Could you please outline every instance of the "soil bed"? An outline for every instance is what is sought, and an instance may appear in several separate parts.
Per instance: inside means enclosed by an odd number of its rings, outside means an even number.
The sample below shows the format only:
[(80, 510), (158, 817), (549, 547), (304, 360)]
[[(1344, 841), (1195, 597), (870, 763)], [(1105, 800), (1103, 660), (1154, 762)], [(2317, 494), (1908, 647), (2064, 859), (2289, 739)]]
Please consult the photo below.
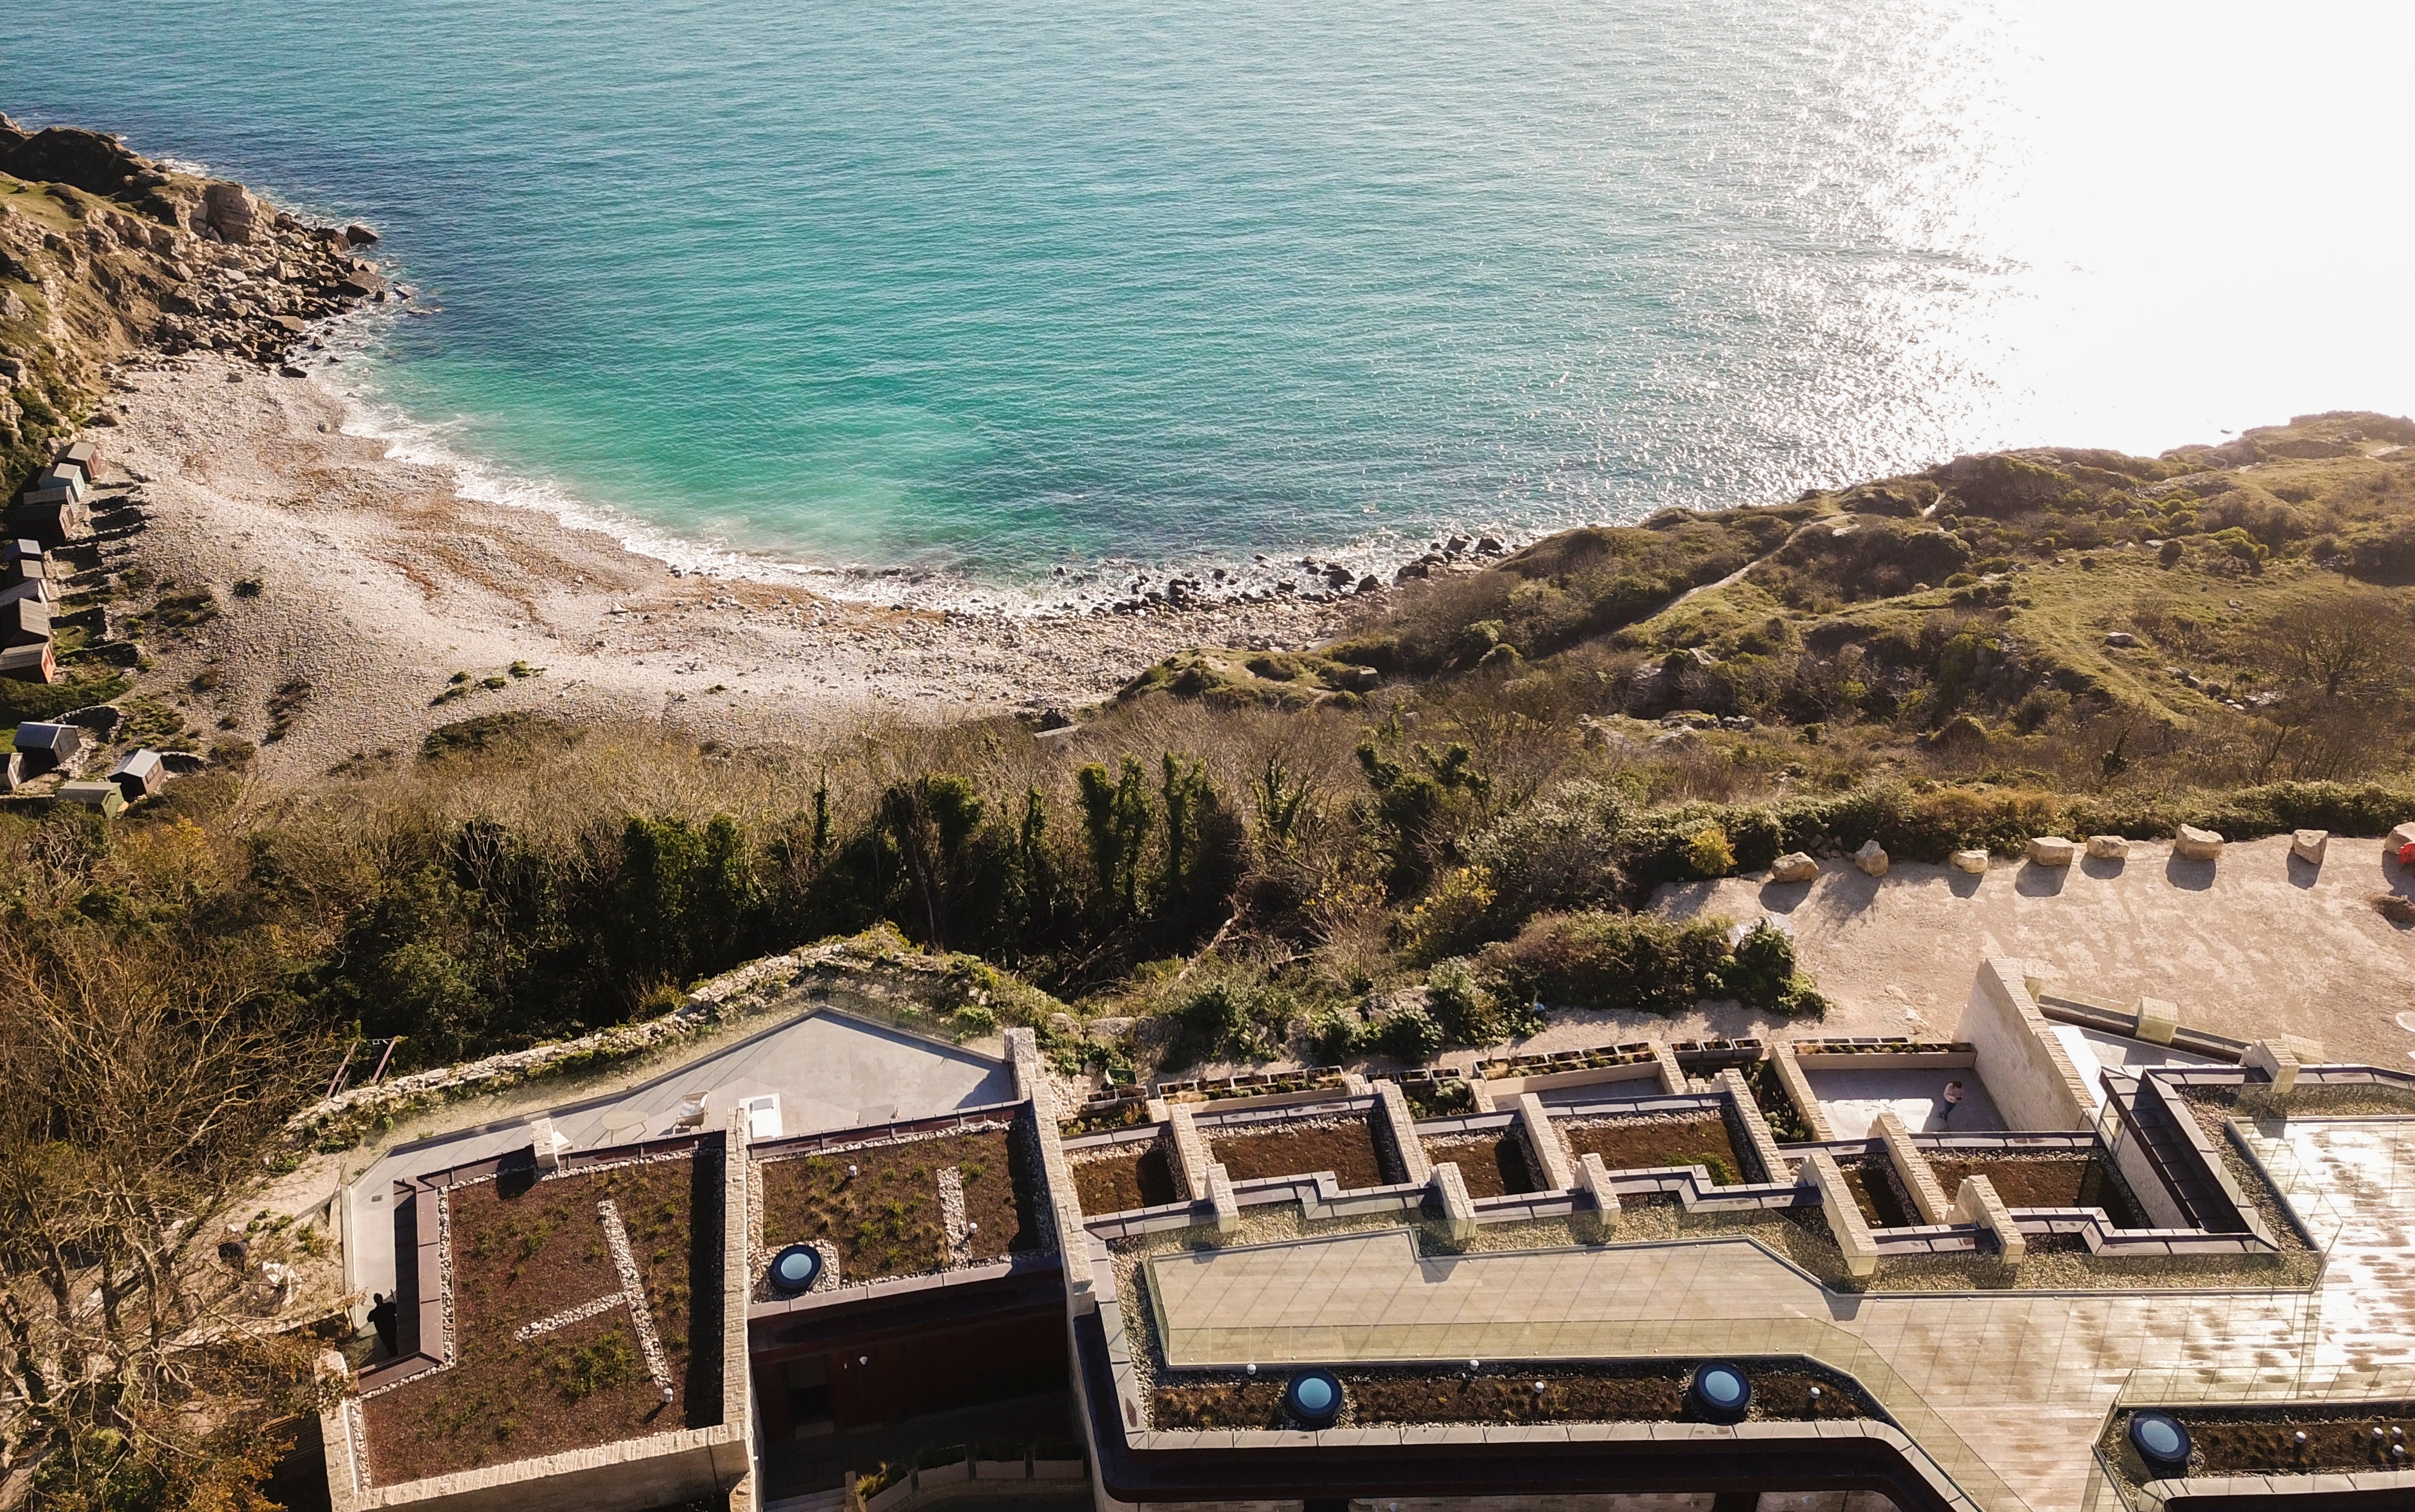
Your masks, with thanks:
[(981, 1263), (1041, 1247), (1028, 1159), (1016, 1130), (1002, 1127), (986, 1130), (767, 1160), (761, 1168), (763, 1243), (767, 1250), (815, 1239), (828, 1239), (839, 1250), (841, 1284), (938, 1271), (952, 1264), (941, 1209), (938, 1172), (951, 1165), (960, 1172), (967, 1219), (979, 1226), (968, 1238), (966, 1263)]
[(1497, 1132), (1422, 1140), (1431, 1162), (1456, 1161), (1470, 1197), (1495, 1197), (1540, 1190), (1530, 1172), (1522, 1141), (1514, 1129)]
[(1921, 1220), (1900, 1187), (1889, 1161), (1881, 1158), (1838, 1162), (1842, 1174), (1867, 1220), (1873, 1228), (1895, 1228), (1919, 1225)]
[(1083, 1212), (1093, 1217), (1175, 1203), (1179, 1197), (1167, 1142), (1162, 1137), (1146, 1145), (1122, 1147), (1137, 1152), (1074, 1161), (1072, 1168)]
[(2115, 1228), (2128, 1229), (2151, 1226), (2121, 1182), (2097, 1156), (2027, 1156), (2008, 1155), (1972, 1160), (1935, 1160), (1931, 1164), (1942, 1190), (1949, 1195), (1958, 1192), (1962, 1180), (1972, 1175), (1987, 1175), (2007, 1208), (2041, 1208), (2095, 1207), (2103, 1209)]
[(1716, 1185), (1738, 1184), (1743, 1164), (1736, 1153), (1724, 1116), (1714, 1114), (1697, 1116), (1614, 1118), (1560, 1123), (1573, 1156), (1598, 1155), (1607, 1170), (1615, 1171), (1704, 1165)]
[(1355, 1117), (1283, 1126), (1268, 1132), (1235, 1133), (1204, 1130), (1212, 1160), (1222, 1163), (1234, 1181), (1305, 1175), (1330, 1170), (1346, 1190), (1389, 1185), (1394, 1178), (1387, 1172), (1367, 1118)]
[[(719, 1422), (719, 1174), (716, 1161), (684, 1157), (536, 1181), (509, 1176), (454, 1188), (448, 1192), (457, 1363), (363, 1402), (371, 1480), (381, 1486)], [(518, 1342), (518, 1328), (617, 1294), (622, 1290), (596, 1204), (605, 1197), (614, 1202), (642, 1280), (651, 1322), (666, 1356), (674, 1397), (667, 1404), (648, 1368), (626, 1304)], [(701, 1316), (690, 1313), (694, 1298), (705, 1299)], [(714, 1214), (698, 1228), (693, 1222), (698, 1211)]]
[[(1690, 1365), (1650, 1362), (1630, 1368), (1502, 1365), (1478, 1370), (1360, 1370), (1337, 1371), (1345, 1390), (1345, 1424), (1402, 1424), (1600, 1422), (1676, 1422), (1693, 1419), (1683, 1400)], [(1155, 1429), (1292, 1429), (1280, 1401), (1284, 1375), (1271, 1370), (1254, 1378), (1233, 1376), (1160, 1385), (1151, 1397)], [(1791, 1365), (1762, 1370), (1748, 1368), (1753, 1393), (1752, 1418), (1759, 1420), (1847, 1419), (1878, 1415), (1856, 1386), (1841, 1378)], [(1808, 1392), (1815, 1385), (1824, 1393), (1815, 1408)]]
[[(2286, 1416), (2182, 1413), (2175, 1414), (2187, 1429), (2207, 1475), (2258, 1472), (2306, 1473), (2348, 1473), (2415, 1468), (2407, 1458), (2392, 1458), (2391, 1447), (2415, 1434), (2415, 1412), (2393, 1402), (2378, 1412), (2350, 1416), (2311, 1415), (2297, 1412)], [(2302, 1450), (2293, 1440), (2297, 1431), (2304, 1431), (2308, 1441)], [(2385, 1434), (2380, 1441), (2372, 1436), (2378, 1428)], [(2408, 1454), (2415, 1457), (2415, 1443), (2408, 1443)], [(2393, 1428), (2402, 1438), (2388, 1437)]]

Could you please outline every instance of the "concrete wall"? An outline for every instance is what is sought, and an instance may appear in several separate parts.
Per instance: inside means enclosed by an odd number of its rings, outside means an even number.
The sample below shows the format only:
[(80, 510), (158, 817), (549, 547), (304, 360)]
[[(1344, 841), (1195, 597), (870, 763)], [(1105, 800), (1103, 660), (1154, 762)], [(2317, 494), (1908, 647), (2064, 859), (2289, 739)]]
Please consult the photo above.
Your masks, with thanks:
[(1975, 1070), (2010, 1130), (2080, 1130), (2093, 1127), (2093, 1101), (2028, 992), (2024, 962), (1997, 956), (1982, 962), (1955, 1037), (1975, 1047)]

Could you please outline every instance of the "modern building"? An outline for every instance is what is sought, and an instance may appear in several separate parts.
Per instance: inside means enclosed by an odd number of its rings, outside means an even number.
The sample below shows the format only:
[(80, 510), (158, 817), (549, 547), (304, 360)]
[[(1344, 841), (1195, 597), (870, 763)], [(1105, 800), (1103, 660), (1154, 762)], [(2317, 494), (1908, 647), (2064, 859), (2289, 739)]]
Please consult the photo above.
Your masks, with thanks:
[(335, 1507), (649, 1509), (691, 1504), (894, 1512), (948, 1503), (1274, 1509), (1924, 1512), (2415, 1506), (2405, 1433), (2415, 1430), (2415, 1074), (2328, 1065), (2304, 1042), (2242, 1043), (2188, 1029), (2167, 1004), (2108, 1005), (2001, 958), (1982, 963), (1954, 1040), (1638, 1040), (1549, 1055), (1462, 1058), (1386, 1080), (1332, 1070), (1162, 1084), (1060, 1106), (1030, 1031), (1011, 1029), (994, 1058), (899, 1027), (888, 1006), (796, 980), (773, 1025), (631, 1089), (386, 1152), (339, 1198), (349, 1284), (397, 1299), (392, 1343), (351, 1364), (348, 1397), (322, 1424)]

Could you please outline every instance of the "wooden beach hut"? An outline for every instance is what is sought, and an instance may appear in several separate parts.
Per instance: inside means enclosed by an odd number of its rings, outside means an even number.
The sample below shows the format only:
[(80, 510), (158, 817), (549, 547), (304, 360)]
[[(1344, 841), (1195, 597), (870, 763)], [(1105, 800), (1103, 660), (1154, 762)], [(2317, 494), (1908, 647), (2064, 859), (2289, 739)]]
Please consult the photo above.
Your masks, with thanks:
[(0, 649), (49, 642), (52, 636), (51, 606), (38, 596), (24, 595), (0, 603)]
[(44, 641), (0, 651), (0, 681), (53, 683), (58, 680), (52, 641)]
[(112, 817), (123, 812), (126, 805), (125, 796), (117, 784), (104, 779), (86, 779), (68, 782), (59, 786), (58, 796), (62, 801), (82, 804), (98, 809), (107, 816)]
[(167, 782), (167, 774), (159, 754), (147, 748), (139, 750), (120, 759), (108, 772), (108, 779), (116, 784), (129, 802), (156, 794)]
[(49, 722), (25, 722), (17, 726), (14, 744), (17, 751), (23, 758), (23, 775), (32, 776), (54, 770), (70, 770), (82, 756), (87, 733), (79, 726)]
[(99, 454), (98, 444), (90, 441), (78, 441), (63, 449), (57, 458), (59, 463), (75, 466), (82, 472), (88, 483), (97, 479)]

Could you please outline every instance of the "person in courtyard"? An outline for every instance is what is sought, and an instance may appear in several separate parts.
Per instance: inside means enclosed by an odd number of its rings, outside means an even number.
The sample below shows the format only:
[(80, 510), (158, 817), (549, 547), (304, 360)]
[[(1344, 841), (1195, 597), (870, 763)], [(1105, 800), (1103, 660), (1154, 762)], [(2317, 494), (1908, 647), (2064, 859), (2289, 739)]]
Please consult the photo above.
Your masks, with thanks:
[(1956, 1079), (1948, 1082), (1942, 1089), (1940, 1125), (1950, 1126), (1953, 1115), (1962, 1101), (1965, 1094), (1965, 1088), (1962, 1081)]
[(393, 1297), (382, 1294), (373, 1294), (373, 1306), (368, 1311), (368, 1320), (376, 1334), (382, 1355), (391, 1356), (398, 1353), (398, 1310)]

